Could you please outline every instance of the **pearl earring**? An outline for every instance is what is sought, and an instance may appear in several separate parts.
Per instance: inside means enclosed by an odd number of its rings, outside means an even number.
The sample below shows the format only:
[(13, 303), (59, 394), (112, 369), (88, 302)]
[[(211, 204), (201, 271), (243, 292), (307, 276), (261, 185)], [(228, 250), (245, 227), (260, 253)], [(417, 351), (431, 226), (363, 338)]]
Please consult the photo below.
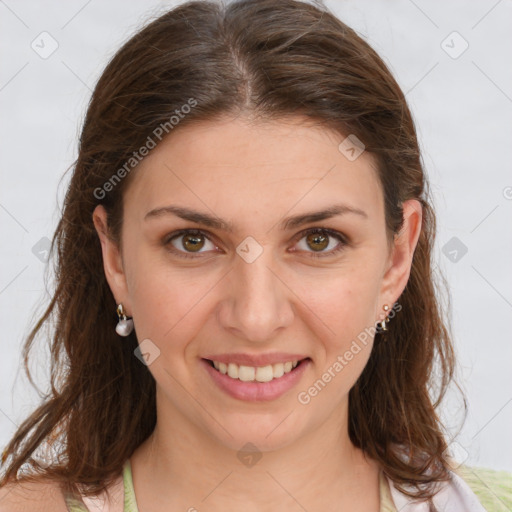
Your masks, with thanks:
[(133, 330), (134, 327), (133, 320), (126, 317), (122, 304), (119, 304), (117, 308), (117, 312), (119, 319), (115, 329), (117, 334), (124, 337), (129, 336)]
[[(386, 313), (386, 318), (382, 321), (380, 322), (380, 326), (383, 332), (388, 330), (386, 326), (386, 324), (390, 321)], [(386, 312), (389, 310), (389, 306), (386, 304), (383, 306), (383, 310)]]

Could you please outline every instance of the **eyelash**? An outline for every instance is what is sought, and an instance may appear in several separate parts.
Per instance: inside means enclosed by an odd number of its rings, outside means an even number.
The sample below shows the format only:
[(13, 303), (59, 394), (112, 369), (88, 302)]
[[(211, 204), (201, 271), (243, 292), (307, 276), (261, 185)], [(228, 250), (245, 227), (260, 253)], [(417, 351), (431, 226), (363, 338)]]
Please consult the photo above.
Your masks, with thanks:
[[(309, 234), (321, 233), (337, 239), (340, 243), (333, 249), (328, 252), (317, 252), (319, 253), (311, 252), (309, 257), (316, 258), (321, 258), (335, 255), (344, 249), (348, 242), (347, 238), (342, 233), (326, 228), (310, 228), (297, 233), (297, 242)], [(168, 250), (179, 257), (193, 259), (199, 258), (201, 253), (197, 253), (196, 255), (175, 249), (170, 242), (176, 238), (186, 234), (201, 235), (212, 241), (208, 233), (199, 229), (186, 229), (173, 233), (165, 238), (163, 242), (164, 246), (170, 246)]]

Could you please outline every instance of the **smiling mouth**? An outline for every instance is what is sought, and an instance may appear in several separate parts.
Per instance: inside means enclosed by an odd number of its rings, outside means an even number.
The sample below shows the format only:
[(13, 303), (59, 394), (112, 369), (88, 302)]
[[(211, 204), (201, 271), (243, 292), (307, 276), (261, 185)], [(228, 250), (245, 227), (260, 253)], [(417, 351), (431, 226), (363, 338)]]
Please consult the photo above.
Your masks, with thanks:
[(311, 358), (305, 358), (305, 359), (274, 364), (261, 367), (255, 367), (239, 365), (232, 363), (226, 364), (226, 363), (205, 359), (210, 365), (213, 368), (220, 373), (235, 380), (239, 380), (245, 382), (258, 382), (263, 383), (272, 381), (280, 378), (293, 371), (305, 361)]

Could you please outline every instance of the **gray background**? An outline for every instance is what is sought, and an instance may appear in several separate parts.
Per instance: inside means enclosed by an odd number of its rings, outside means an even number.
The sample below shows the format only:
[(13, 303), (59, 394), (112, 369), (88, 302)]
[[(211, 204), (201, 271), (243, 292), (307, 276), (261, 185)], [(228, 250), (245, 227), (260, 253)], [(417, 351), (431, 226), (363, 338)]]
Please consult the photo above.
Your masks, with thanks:
[[(460, 362), (460, 379), (469, 401), (469, 415), (453, 449), (458, 459), (472, 465), (512, 470), (512, 384), (511, 368), (512, 258), (512, 174), (510, 170), (512, 147), (512, 29), (512, 2), (508, 0), (429, 2), (425, 0), (367, 1), (326, 1), (340, 18), (359, 32), (380, 53), (399, 81), (413, 111), (439, 218), (436, 261), (448, 278), (452, 294), (453, 316), (452, 327)], [(0, 239), (0, 324), (3, 330), (0, 369), (0, 447), (5, 444), (18, 425), (38, 402), (38, 397), (19, 370), (22, 341), (36, 315), (41, 313), (45, 294), (45, 249), (56, 225), (69, 173), (59, 182), (76, 157), (80, 125), (92, 88), (110, 56), (146, 21), (171, 7), (177, 2), (76, 0), (64, 2), (0, 0), (1, 31), (0, 104), (3, 122), (0, 127)], [(31, 369), (44, 390), (48, 373), (48, 359), (41, 342)], [(457, 394), (452, 394), (443, 413), (451, 430), (458, 425)], [(59, 45), (51, 55), (45, 55), (54, 44)]]

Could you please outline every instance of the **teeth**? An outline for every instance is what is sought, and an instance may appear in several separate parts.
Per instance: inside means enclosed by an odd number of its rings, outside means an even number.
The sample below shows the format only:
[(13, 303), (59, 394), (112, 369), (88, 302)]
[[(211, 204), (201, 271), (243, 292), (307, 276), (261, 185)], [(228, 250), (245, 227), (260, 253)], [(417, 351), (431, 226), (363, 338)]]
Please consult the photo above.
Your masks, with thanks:
[(238, 369), (238, 379), (242, 381), (247, 382), (254, 381), (255, 379), (256, 372), (256, 368), (252, 367), (243, 366), (239, 366)]
[(256, 369), (255, 376), (255, 380), (259, 382), (267, 382), (271, 381), (274, 377), (273, 366), (269, 365), (264, 367), (259, 367)]
[(228, 376), (234, 379), (236, 379), (238, 378), (239, 368), (237, 365), (230, 363), (229, 365), (228, 363), (228, 368), (227, 372)]
[(282, 377), (285, 373), (289, 373), (294, 368), (298, 365), (298, 361), (291, 361), (283, 363), (278, 363), (261, 367), (251, 367), (232, 363), (226, 364), (222, 362), (213, 361), (213, 365), (220, 373), (225, 374), (234, 379), (238, 379), (245, 382), (257, 381), (258, 382), (268, 382), (274, 379)]
[(273, 374), (274, 378), (278, 378), (283, 376), (285, 372), (284, 371), (284, 364), (280, 363), (278, 363), (273, 365)]

